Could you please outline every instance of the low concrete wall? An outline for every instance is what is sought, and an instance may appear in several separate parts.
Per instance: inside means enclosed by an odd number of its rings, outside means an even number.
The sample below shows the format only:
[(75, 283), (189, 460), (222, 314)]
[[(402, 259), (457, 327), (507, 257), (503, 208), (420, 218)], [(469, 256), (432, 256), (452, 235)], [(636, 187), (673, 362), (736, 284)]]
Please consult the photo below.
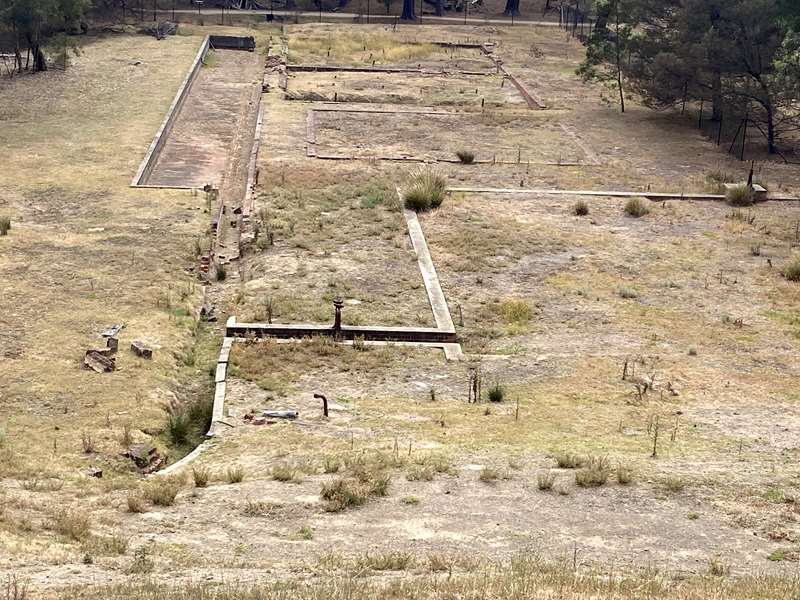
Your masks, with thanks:
[[(366, 341), (407, 342), (453, 343), (457, 341), (455, 331), (432, 328), (366, 326), (349, 326), (343, 325), (339, 333), (341, 339), (350, 341), (362, 338)], [(334, 336), (333, 327), (310, 324), (275, 324), (253, 323), (237, 323), (234, 317), (230, 317), (226, 325), (226, 337), (237, 338), (252, 336), (257, 338), (270, 337), (288, 339), (297, 339), (318, 336)]]
[(143, 186), (151, 173), (160, 152), (169, 134), (175, 119), (185, 100), (210, 47), (210, 37), (206, 36), (192, 64), (168, 110), (166, 116), (152, 141), (144, 158), (131, 183), (131, 187)]

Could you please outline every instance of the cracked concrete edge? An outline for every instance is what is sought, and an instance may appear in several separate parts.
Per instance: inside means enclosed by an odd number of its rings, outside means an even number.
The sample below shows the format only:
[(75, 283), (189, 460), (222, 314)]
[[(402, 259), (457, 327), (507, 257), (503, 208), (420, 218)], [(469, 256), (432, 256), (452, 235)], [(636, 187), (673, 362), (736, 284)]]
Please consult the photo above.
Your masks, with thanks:
[[(511, 194), (565, 195), (574, 196), (630, 198), (634, 197), (641, 197), (657, 201), (668, 200), (705, 200), (710, 201), (725, 200), (725, 195), (713, 194), (688, 193), (684, 192), (679, 193), (638, 191), (592, 190), (568, 190), (546, 189), (512, 188), (499, 188), (459, 186), (448, 188), (448, 192)], [(800, 201), (800, 198), (788, 196), (768, 195), (766, 201)]]
[(129, 187), (144, 187), (144, 181), (149, 175), (152, 170), (174, 122), (197, 75), (210, 46), (210, 35), (205, 37), (189, 70), (183, 80), (175, 96), (140, 165)]
[[(455, 331), (455, 327), (434, 266), (417, 214), (413, 211), (404, 208), (403, 212), (407, 225), (412, 244), (417, 255), (418, 263), (423, 279), (428, 297), (437, 327), (441, 330), (448, 331)], [(398, 189), (398, 195), (402, 200), (402, 195)]]

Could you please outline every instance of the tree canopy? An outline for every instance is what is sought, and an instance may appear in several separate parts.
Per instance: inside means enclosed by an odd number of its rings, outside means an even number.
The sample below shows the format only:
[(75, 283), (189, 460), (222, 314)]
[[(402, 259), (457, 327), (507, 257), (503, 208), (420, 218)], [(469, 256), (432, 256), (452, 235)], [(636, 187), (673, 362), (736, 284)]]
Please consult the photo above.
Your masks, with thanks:
[(33, 58), (33, 71), (46, 70), (47, 66), (42, 47), (50, 36), (60, 31), (71, 31), (78, 28), (89, 5), (89, 0), (0, 0), (0, 27), (4, 27), (12, 33), (15, 45), (15, 53), (18, 70), (22, 70), (21, 48), (25, 48)]
[(776, 152), (779, 138), (800, 126), (800, 115), (796, 102), (800, 85), (800, 3), (788, 0), (595, 0), (595, 9), (598, 23), (588, 40), (587, 57), (578, 71), (587, 79), (604, 81), (618, 88), (621, 105), (624, 111), (624, 88), (634, 92), (650, 107), (662, 108), (689, 101), (705, 101), (712, 107), (711, 119), (720, 120), (724, 114), (746, 114), (765, 135), (770, 153)]

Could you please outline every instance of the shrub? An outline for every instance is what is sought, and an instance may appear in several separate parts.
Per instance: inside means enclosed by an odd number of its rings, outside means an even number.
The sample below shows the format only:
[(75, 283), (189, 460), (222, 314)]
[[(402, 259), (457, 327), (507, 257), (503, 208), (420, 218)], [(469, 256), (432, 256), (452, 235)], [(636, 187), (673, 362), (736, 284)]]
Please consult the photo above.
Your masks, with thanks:
[(738, 207), (747, 206), (751, 206), (754, 201), (754, 194), (752, 189), (746, 184), (740, 184), (726, 188), (725, 197), (727, 204)]
[(323, 472), (327, 474), (336, 473), (341, 469), (341, 463), (339, 459), (334, 457), (325, 457), (323, 464)]
[(230, 484), (233, 484), (242, 482), (244, 478), (244, 469), (239, 465), (235, 465), (237, 466), (230, 467), (226, 470), (225, 477), (226, 481)]
[(788, 280), (797, 282), (800, 281), (800, 255), (795, 255), (781, 270), (782, 275)]
[(626, 465), (621, 464), (617, 466), (616, 474), (617, 482), (622, 485), (627, 485), (633, 481), (633, 472), (632, 468)]
[(709, 575), (718, 577), (726, 575), (729, 573), (730, 569), (729, 567), (716, 558), (709, 559), (708, 573)]
[(329, 482), (324, 482), (322, 485), (320, 495), (328, 503), (326, 509), (329, 512), (337, 512), (349, 508), (363, 505), (367, 500), (369, 496), (368, 488), (357, 480), (350, 478), (345, 478), (341, 477)]
[(135, 513), (142, 513), (146, 512), (146, 508), (145, 503), (143, 498), (140, 494), (136, 493), (129, 493), (127, 496), (127, 508), (128, 512)]
[(645, 203), (645, 201), (638, 197), (633, 197), (628, 199), (624, 207), (624, 212), (629, 216), (636, 218), (642, 217), (650, 212), (649, 208)]
[(408, 505), (415, 505), (419, 504), (420, 501), (418, 497), (411, 495), (413, 496), (406, 496), (402, 498), (401, 499), (401, 503)]
[(406, 473), (406, 479), (409, 481), (432, 481), (435, 476), (435, 472), (432, 466), (428, 465), (412, 465)]
[(159, 476), (152, 479), (144, 489), (145, 498), (150, 501), (153, 505), (162, 506), (172, 506), (178, 493), (182, 486), (183, 482), (180, 478), (164, 476)]
[(85, 513), (75, 510), (62, 509), (54, 515), (52, 525), (53, 530), (60, 534), (73, 540), (80, 541), (89, 537), (90, 533), (90, 524), (88, 516)]
[(419, 212), (439, 207), (443, 203), (447, 188), (445, 177), (432, 169), (419, 170), (411, 175), (409, 184), (404, 196), (404, 203), (407, 208)]
[(194, 467), (192, 470), (193, 480), (196, 487), (201, 488), (206, 487), (210, 479), (211, 474), (208, 468), (202, 467)]
[(564, 452), (556, 453), (555, 459), (558, 467), (566, 469), (575, 469), (581, 467), (585, 464), (585, 459), (581, 456), (571, 452), (568, 451)]
[(538, 489), (544, 491), (548, 491), (552, 489), (555, 481), (555, 473), (549, 472), (539, 473), (537, 477), (537, 485)]
[(475, 156), (474, 152), (467, 150), (461, 149), (455, 153), (459, 160), (463, 164), (471, 164), (475, 161)]
[(583, 200), (577, 200), (573, 206), (573, 213), (577, 216), (585, 216), (589, 214), (589, 207), (587, 202)]
[(479, 480), (483, 482), (490, 483), (495, 481), (501, 478), (498, 470), (492, 467), (488, 466), (484, 466), (481, 470), (479, 474)]
[(289, 463), (280, 463), (272, 466), (270, 474), (273, 480), (283, 482), (287, 482), (298, 483), (302, 480), (302, 476), (297, 467)]
[(618, 294), (621, 298), (626, 299), (634, 299), (638, 297), (638, 292), (631, 288), (623, 287), (618, 289)]
[(191, 430), (191, 424), (187, 413), (183, 412), (168, 414), (167, 427), (167, 432), (171, 443), (177, 446), (183, 445), (189, 441)]
[(523, 324), (529, 322), (533, 315), (533, 311), (531, 307), (526, 301), (519, 299), (506, 299), (501, 302), (499, 306), (499, 313), (507, 324)]
[(575, 478), (577, 485), (583, 487), (596, 487), (604, 485), (608, 479), (610, 470), (607, 457), (589, 457), (584, 467), (576, 471)]
[(488, 393), (488, 398), (490, 402), (498, 403), (503, 401), (505, 394), (504, 388), (498, 383), (495, 383), (489, 388)]
[(0, 217), (0, 236), (5, 236), (11, 228), (11, 222), (10, 218), (6, 217)]
[(671, 475), (664, 479), (663, 484), (664, 488), (668, 491), (674, 493), (678, 493), (684, 490), (686, 486), (686, 483), (684, 479), (678, 476)]

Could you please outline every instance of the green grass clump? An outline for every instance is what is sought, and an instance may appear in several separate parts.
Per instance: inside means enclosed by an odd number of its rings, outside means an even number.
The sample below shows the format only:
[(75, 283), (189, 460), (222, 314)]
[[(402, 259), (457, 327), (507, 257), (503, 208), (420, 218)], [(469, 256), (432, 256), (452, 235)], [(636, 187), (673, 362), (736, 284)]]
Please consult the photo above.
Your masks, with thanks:
[(633, 197), (628, 199), (624, 207), (624, 212), (629, 216), (636, 218), (644, 216), (650, 212), (649, 208), (646, 204), (645, 201), (637, 197)]
[(738, 207), (751, 206), (754, 201), (754, 194), (752, 189), (746, 184), (740, 184), (726, 189), (725, 196), (727, 204)]
[(511, 299), (502, 300), (499, 305), (499, 312), (505, 322), (511, 325), (521, 325), (529, 322), (533, 316), (533, 310), (527, 302), (521, 299)]
[(490, 402), (498, 403), (503, 401), (505, 397), (505, 391), (503, 387), (499, 383), (495, 383), (489, 388), (488, 393), (488, 398)]
[(424, 169), (411, 174), (409, 183), (406, 191), (404, 195), (404, 204), (406, 208), (419, 212), (437, 208), (442, 204), (447, 190), (446, 180), (444, 176), (432, 169)]

